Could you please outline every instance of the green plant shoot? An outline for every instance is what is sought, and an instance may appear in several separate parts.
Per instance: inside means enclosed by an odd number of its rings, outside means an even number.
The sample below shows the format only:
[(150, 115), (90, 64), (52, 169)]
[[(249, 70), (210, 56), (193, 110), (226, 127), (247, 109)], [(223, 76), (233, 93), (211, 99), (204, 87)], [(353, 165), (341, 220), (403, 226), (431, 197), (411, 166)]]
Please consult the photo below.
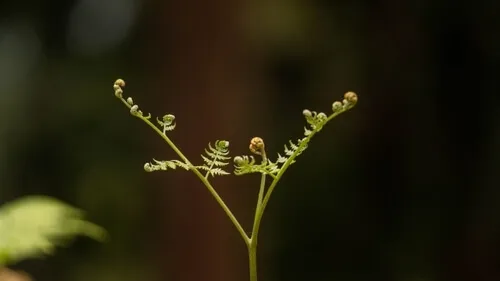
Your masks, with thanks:
[[(342, 101), (335, 101), (332, 105), (332, 112), (328, 114), (308, 110), (304, 110), (303, 114), (307, 124), (304, 128), (304, 136), (294, 141), (290, 140), (284, 147), (284, 151), (277, 154), (276, 160), (272, 160), (268, 158), (265, 148), (264, 139), (256, 137), (250, 141), (249, 149), (251, 153), (260, 157), (262, 161), (257, 161), (253, 155), (241, 155), (233, 158), (235, 176), (254, 173), (261, 174), (260, 188), (258, 195), (252, 229), (249, 236), (217, 192), (210, 181), (210, 177), (221, 176), (231, 174), (226, 170), (229, 158), (229, 142), (225, 140), (216, 140), (213, 146), (210, 142), (201, 157), (203, 165), (195, 165), (187, 158), (168, 136), (176, 127), (175, 116), (171, 114), (164, 115), (161, 119), (156, 118), (156, 124), (151, 121), (151, 114), (145, 115), (133, 101), (131, 97), (123, 98), (124, 79), (117, 79), (114, 84), (114, 94), (124, 105), (128, 107), (132, 115), (142, 120), (156, 132), (170, 147), (176, 154), (179, 159), (165, 160), (155, 160), (145, 164), (144, 168), (146, 172), (161, 171), (179, 168), (193, 172), (206, 187), (229, 218), (241, 236), (248, 249), (250, 281), (257, 281), (257, 244), (260, 225), (266, 207), (275, 188), (285, 172), (307, 148), (311, 140), (327, 123), (340, 114), (350, 109), (356, 105), (358, 98), (354, 92), (347, 92)], [(270, 184), (266, 185), (267, 176), (272, 179)]]

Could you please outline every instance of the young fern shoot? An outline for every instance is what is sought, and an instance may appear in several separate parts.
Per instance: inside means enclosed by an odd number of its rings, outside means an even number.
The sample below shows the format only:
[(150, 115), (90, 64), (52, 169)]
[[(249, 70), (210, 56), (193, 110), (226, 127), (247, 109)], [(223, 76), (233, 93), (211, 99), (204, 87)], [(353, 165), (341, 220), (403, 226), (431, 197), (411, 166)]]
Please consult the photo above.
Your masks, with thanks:
[[(163, 116), (162, 120), (156, 119), (159, 126), (150, 121), (152, 114), (145, 115), (134, 102), (131, 97), (123, 98), (123, 87), (125, 87), (125, 81), (121, 79), (117, 79), (113, 86), (115, 96), (130, 110), (131, 115), (140, 119), (156, 132), (170, 147), (177, 155), (180, 159), (161, 161), (153, 159), (153, 163), (144, 163), (144, 170), (148, 172), (163, 170), (174, 169), (177, 167), (192, 171), (207, 188), (217, 202), (221, 207), (236, 228), (247, 245), (250, 239), (239, 222), (217, 192), (208, 179), (208, 175), (216, 176), (225, 174), (221, 167), (226, 159), (222, 157), (228, 157), (229, 151), (228, 149), (229, 145), (229, 141), (216, 141), (215, 148), (209, 146), (209, 150), (205, 150), (208, 156), (207, 160), (214, 160), (208, 164), (205, 160), (205, 165), (201, 165), (197, 166), (193, 165), (167, 135), (167, 133), (174, 130), (176, 126), (175, 120), (175, 116), (171, 114), (167, 114)], [(202, 170), (206, 172), (205, 176), (201, 172)]]
[[(131, 98), (123, 99), (123, 89), (125, 82), (119, 78), (114, 84), (115, 95), (129, 108), (132, 115), (142, 120), (158, 133), (172, 149), (180, 159), (161, 161), (153, 159), (153, 163), (146, 163), (143, 168), (148, 172), (180, 168), (192, 171), (206, 187), (225, 212), (240, 234), (247, 246), (249, 258), (250, 281), (257, 281), (257, 244), (259, 229), (264, 212), (274, 188), (290, 165), (296, 162), (296, 158), (306, 150), (312, 137), (318, 133), (328, 122), (340, 114), (354, 107), (358, 99), (356, 94), (352, 92), (347, 92), (342, 101), (335, 101), (332, 105), (332, 112), (328, 115), (322, 112), (311, 111), (306, 109), (302, 112), (308, 125), (304, 127), (304, 137), (300, 138), (295, 141), (290, 140), (284, 147), (282, 154), (277, 153), (277, 158), (273, 161), (267, 158), (264, 141), (258, 137), (254, 137), (250, 142), (249, 148), (250, 152), (261, 157), (262, 162), (258, 163), (253, 155), (243, 155), (234, 157), (234, 175), (240, 175), (256, 173), (261, 173), (261, 180), (252, 230), (249, 236), (245, 231), (209, 181), (209, 177), (221, 176), (230, 174), (224, 169), (229, 163), (229, 142), (224, 140), (217, 140), (213, 147), (210, 142), (201, 157), (204, 163), (200, 165), (193, 165), (182, 153), (166, 134), (175, 128), (175, 116), (168, 114), (157, 120), (158, 127), (150, 121), (151, 115), (145, 116)], [(272, 182), (266, 187), (266, 176), (272, 177)]]
[[(291, 140), (286, 144), (284, 146), (284, 156), (277, 152), (277, 158), (274, 162), (268, 159), (260, 164), (256, 164), (255, 157), (246, 155), (238, 156), (234, 157), (235, 169), (234, 173), (237, 175), (242, 175), (250, 173), (264, 173), (278, 180), (277, 176), (278, 174), (282, 175), (289, 165), (295, 163), (295, 158), (301, 154), (307, 149), (309, 141), (317, 133), (332, 119), (342, 113), (352, 108), (357, 102), (357, 95), (351, 91), (345, 94), (342, 102), (337, 101), (332, 104), (332, 113), (328, 116), (322, 112), (319, 113), (305, 109), (303, 114), (310, 128), (304, 126), (304, 137), (299, 139), (295, 142)], [(251, 151), (255, 153), (255, 149), (250, 148)]]

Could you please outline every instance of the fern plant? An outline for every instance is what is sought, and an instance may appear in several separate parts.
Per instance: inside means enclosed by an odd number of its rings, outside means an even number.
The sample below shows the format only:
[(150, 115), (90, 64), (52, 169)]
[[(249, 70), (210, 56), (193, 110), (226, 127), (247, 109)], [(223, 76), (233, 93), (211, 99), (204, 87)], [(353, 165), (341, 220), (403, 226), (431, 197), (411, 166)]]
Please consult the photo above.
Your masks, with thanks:
[(84, 235), (102, 242), (106, 238), (106, 233), (104, 229), (90, 222), (84, 220), (84, 213), (80, 210), (53, 198), (45, 196), (27, 196), (4, 204), (0, 209), (0, 269), (6, 266), (28, 258), (35, 258), (40, 257), (54, 253), (56, 247), (65, 245), (78, 235)]
[[(342, 101), (335, 101), (332, 105), (332, 112), (328, 115), (322, 112), (311, 111), (306, 109), (303, 113), (307, 124), (304, 128), (304, 136), (294, 141), (290, 141), (284, 145), (284, 151), (278, 154), (274, 161), (269, 159), (266, 153), (264, 139), (257, 137), (252, 138), (249, 147), (251, 153), (262, 159), (259, 163), (253, 155), (241, 155), (233, 158), (235, 175), (241, 175), (255, 173), (261, 174), (260, 188), (258, 195), (252, 229), (250, 235), (246, 232), (210, 182), (209, 177), (221, 176), (230, 174), (225, 169), (229, 163), (229, 142), (224, 140), (217, 140), (213, 146), (209, 143), (205, 151), (205, 155), (201, 154), (203, 165), (193, 165), (166, 133), (175, 129), (175, 116), (168, 114), (163, 116), (161, 120), (156, 118), (157, 125), (151, 121), (151, 114), (144, 114), (134, 102), (131, 97), (123, 98), (124, 79), (117, 79), (114, 84), (114, 94), (129, 109), (131, 114), (145, 122), (164, 140), (177, 155), (178, 159), (161, 161), (153, 159), (153, 162), (145, 163), (144, 168), (147, 172), (180, 168), (193, 172), (207, 188), (231, 221), (241, 236), (247, 247), (249, 258), (249, 267), (250, 281), (257, 281), (257, 244), (260, 226), (263, 215), (272, 193), (283, 175), (292, 164), (296, 162), (296, 158), (306, 150), (311, 140), (327, 123), (340, 114), (354, 107), (358, 99), (356, 94), (352, 92), (347, 92)], [(271, 184), (266, 185), (267, 176), (272, 178)]]

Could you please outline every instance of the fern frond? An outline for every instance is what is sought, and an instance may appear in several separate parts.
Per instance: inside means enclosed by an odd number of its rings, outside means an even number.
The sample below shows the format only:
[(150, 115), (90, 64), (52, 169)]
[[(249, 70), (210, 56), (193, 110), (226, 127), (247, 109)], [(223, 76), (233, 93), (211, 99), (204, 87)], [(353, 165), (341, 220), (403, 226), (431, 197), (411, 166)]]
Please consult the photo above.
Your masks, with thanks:
[(294, 155), (295, 154), (300, 155), (307, 147), (308, 138), (304, 138), (302, 139), (298, 139), (297, 144), (296, 144), (290, 140), (289, 142), (289, 146), (288, 147), (285, 143), (284, 148), (284, 152), (286, 156), (289, 156), (287, 157), (283, 156), (282, 156), (278, 154), (278, 157), (282, 163), (286, 162), (290, 156)]
[(229, 142), (224, 140), (217, 140), (215, 143), (215, 147), (213, 147), (211, 143), (208, 143), (208, 149), (205, 149), (205, 155), (201, 155), (205, 165), (195, 166), (195, 168), (200, 169), (206, 171), (205, 178), (208, 178), (209, 175), (213, 177), (217, 175), (228, 175), (229, 173), (221, 168), (229, 164), (228, 160), (232, 158), (228, 156), (229, 154)]
[(201, 170), (207, 171), (208, 174), (212, 176), (221, 175), (228, 175), (229, 173), (225, 171), (221, 168), (211, 168), (211, 169), (207, 166), (197, 166), (195, 167)]
[(166, 131), (171, 131), (175, 129), (176, 125), (175, 120), (175, 116), (171, 114), (167, 114), (162, 117), (162, 120), (160, 120), (157, 118), (156, 117), (157, 122), (163, 129), (163, 135), (164, 133), (165, 135)]
[[(251, 173), (264, 173), (274, 177), (278, 174), (280, 170), (284, 163), (288, 160), (290, 156), (296, 153), (300, 154), (307, 148), (306, 144), (301, 145), (305, 139), (299, 139), (297, 144), (296, 144), (289, 140), (289, 145), (284, 145), (285, 151), (285, 157), (278, 153), (278, 156), (275, 162), (274, 162), (267, 158), (267, 162), (259, 164), (255, 164), (255, 158), (252, 156), (240, 156), (234, 158), (235, 166), (235, 175), (241, 175)], [(290, 164), (295, 163), (294, 159)]]
[[(252, 156), (239, 156), (234, 158), (235, 165), (235, 169), (234, 173), (237, 175), (240, 175), (252, 173), (263, 173), (275, 177), (279, 172), (281, 168), (288, 159), (294, 154), (298, 155), (302, 153), (307, 147), (308, 138), (298, 139), (297, 143), (295, 143), (290, 140), (288, 145), (284, 144), (284, 151), (285, 157), (278, 153), (278, 156), (275, 162), (268, 159), (265, 163), (255, 164), (255, 158)], [(295, 163), (295, 160), (292, 160), (290, 164)]]
[(286, 168), (295, 162), (295, 158), (304, 152), (308, 148), (308, 144), (312, 137), (318, 132), (332, 119), (336, 116), (354, 107), (357, 102), (357, 95), (353, 92), (347, 92), (344, 96), (343, 102), (335, 101), (332, 105), (332, 113), (328, 116), (322, 112), (311, 111), (306, 109), (302, 112), (310, 128), (304, 126), (304, 138), (298, 139), (297, 143), (290, 141), (288, 145), (284, 144), (284, 152), (285, 156), (283, 156), (278, 153), (278, 158), (275, 163), (276, 165), (282, 167), (276, 168), (279, 170), (284, 167)]
[(153, 162), (149, 162), (144, 164), (144, 170), (148, 172), (158, 171), (160, 170), (165, 171), (169, 169), (175, 169), (178, 167), (188, 170), (191, 169), (189, 165), (179, 160), (165, 160), (161, 161), (154, 159), (153, 158)]
[(316, 113), (318, 112), (314, 111), (304, 110), (303, 113), (307, 122), (310, 126), (312, 130), (305, 128), (305, 132), (304, 135), (306, 136), (310, 135), (313, 131), (319, 132), (328, 120), (328, 118), (326, 114), (322, 112)]
[[(209, 168), (213, 163), (213, 166), (222, 167), (220, 166), (225, 166), (229, 164), (228, 162), (218, 161), (220, 160), (211, 159), (203, 155), (201, 155), (201, 156), (205, 163)], [(223, 160), (226, 160), (231, 158), (229, 157), (225, 157), (228, 158)], [(222, 157), (220, 156), (216, 157), (218, 158)]]
[(278, 163), (282, 163), (287, 162), (285, 161), (289, 158), (287, 157), (285, 157), (281, 155), (278, 153), (278, 157), (276, 161)]
[(55, 199), (44, 196), (29, 196), (7, 203), (0, 208), (0, 267), (12, 263), (28, 258), (35, 258), (54, 253), (56, 247), (64, 246), (73, 239), (76, 235), (84, 235), (94, 239), (102, 241), (106, 236), (106, 232), (100, 227), (83, 219), (84, 213), (80, 210)]
[(270, 161), (269, 158), (266, 162), (259, 164), (255, 164), (255, 158), (252, 156), (242, 155), (244, 156), (238, 156), (234, 158), (235, 168), (235, 172), (234, 170), (235, 175), (240, 175), (252, 173), (262, 173), (267, 174), (273, 177), (278, 173), (280, 168), (280, 161), (274, 162)]
[(272, 176), (277, 174), (278, 173), (279, 173), (281, 167), (281, 163), (277, 161), (276, 162), (272, 162), (272, 161), (268, 159), (268, 161), (267, 165), (264, 166), (264, 173), (268, 174)]
[(234, 173), (237, 175), (241, 175), (249, 173), (253, 173), (257, 172), (258, 166), (260, 166), (259, 164), (255, 164), (255, 158), (252, 156), (243, 155), (241, 156), (235, 156), (233, 160), (235, 164), (235, 168)]

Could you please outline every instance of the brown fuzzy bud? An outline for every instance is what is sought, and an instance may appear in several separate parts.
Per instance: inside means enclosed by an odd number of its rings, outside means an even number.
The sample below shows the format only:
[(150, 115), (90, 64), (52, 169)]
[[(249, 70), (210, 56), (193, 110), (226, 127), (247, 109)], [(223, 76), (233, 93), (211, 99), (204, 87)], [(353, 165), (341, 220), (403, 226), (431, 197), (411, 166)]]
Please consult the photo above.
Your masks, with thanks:
[(353, 105), (357, 103), (358, 99), (357, 95), (353, 92), (347, 92), (346, 94), (345, 92), (344, 99), (348, 102)]
[(264, 152), (265, 146), (263, 139), (259, 137), (256, 137), (252, 138), (250, 143), (249, 148), (251, 152), (258, 155), (262, 155), (262, 152)]

